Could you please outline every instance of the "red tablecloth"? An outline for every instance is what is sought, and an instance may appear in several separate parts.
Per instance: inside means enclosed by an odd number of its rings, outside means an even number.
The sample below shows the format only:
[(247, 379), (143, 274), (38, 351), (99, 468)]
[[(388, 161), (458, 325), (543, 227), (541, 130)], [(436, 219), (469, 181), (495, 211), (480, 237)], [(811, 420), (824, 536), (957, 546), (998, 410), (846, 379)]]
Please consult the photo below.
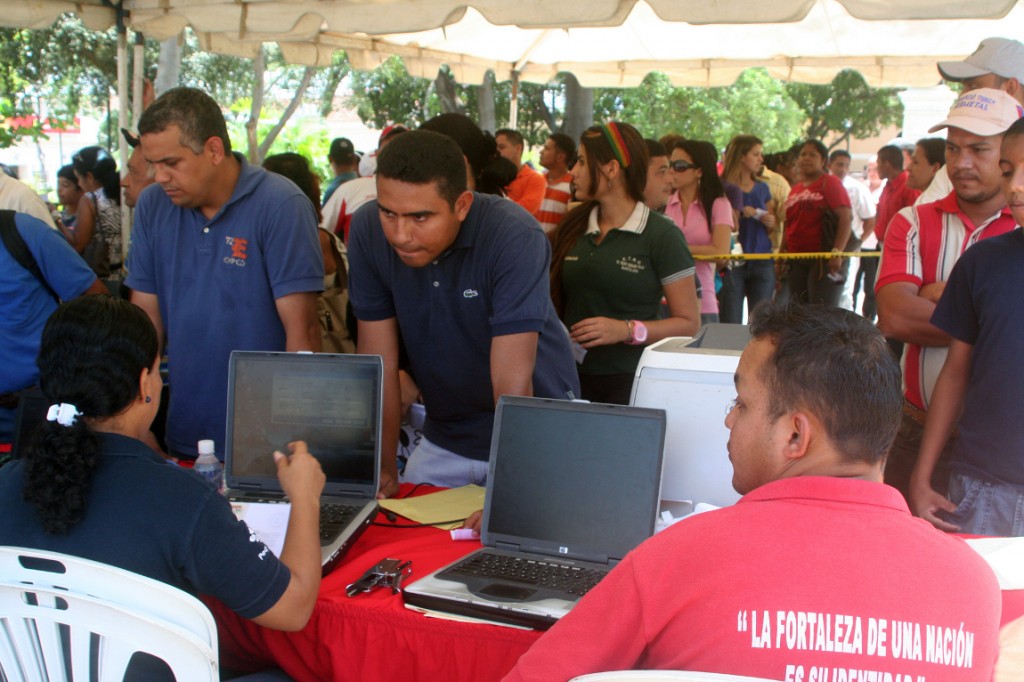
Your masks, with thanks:
[[(351, 549), (341, 565), (323, 580), (316, 608), (307, 627), (298, 633), (287, 633), (265, 629), (239, 617), (218, 602), (208, 601), (218, 623), (222, 667), (240, 671), (254, 671), (277, 665), (298, 682), (348, 681), (403, 682), (423, 682), (450, 681), (485, 682), (502, 678), (541, 633), (485, 624), (468, 624), (429, 618), (404, 608), (402, 598), (385, 589), (348, 599), (344, 589), (380, 560), (389, 557), (414, 562), (407, 584), (480, 547), (480, 542), (453, 542), (447, 532), (431, 528), (403, 529), (371, 526)], [(1002, 625), (1024, 616), (1024, 590), (1004, 591)], [(416, 495), (437, 490), (422, 485)], [(406, 494), (412, 486), (405, 485), (400, 494)], [(387, 522), (382, 514), (376, 521)]]
[[(402, 529), (371, 526), (350, 550), (340, 566), (323, 580), (318, 601), (309, 624), (300, 632), (290, 633), (268, 630), (238, 617), (216, 601), (209, 603), (218, 623), (222, 667), (246, 672), (277, 665), (298, 682), (337, 680), (416, 682), (498, 680), (512, 668), (521, 654), (540, 636), (539, 632), (513, 629), (495, 625), (458, 623), (427, 617), (404, 608), (401, 596), (382, 589), (348, 599), (344, 589), (380, 560), (389, 557), (414, 562), (407, 584), (480, 547), (480, 542), (453, 542), (447, 532), (431, 528)], [(435, 490), (420, 488), (416, 494)], [(387, 522), (382, 514), (377, 522)], [(403, 494), (412, 486), (403, 486)]]

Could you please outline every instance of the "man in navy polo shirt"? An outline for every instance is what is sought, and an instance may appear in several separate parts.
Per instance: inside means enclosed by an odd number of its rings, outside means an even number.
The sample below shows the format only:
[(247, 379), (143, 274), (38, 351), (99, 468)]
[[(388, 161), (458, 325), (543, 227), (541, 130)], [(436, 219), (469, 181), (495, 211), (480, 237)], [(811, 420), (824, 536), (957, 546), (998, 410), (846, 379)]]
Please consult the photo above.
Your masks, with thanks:
[(485, 482), (495, 402), (503, 394), (571, 399), (579, 395), (578, 380), (567, 334), (558, 319), (549, 295), (550, 246), (534, 218), (512, 201), (467, 190), (466, 160), (454, 140), (431, 131), (416, 131), (394, 138), (378, 157), (377, 200), (362, 207), (353, 218), (349, 241), (350, 296), (358, 322), (358, 352), (383, 355), (385, 368), (382, 494), (391, 494), (398, 484), (395, 457), (400, 416), (398, 378), (399, 332), (407, 351), (410, 371), (420, 388), (427, 412), (423, 440), (409, 459), (404, 480), (450, 486)]
[(153, 166), (156, 185), (146, 188), (137, 201), (126, 283), (133, 291), (131, 300), (147, 312), (160, 334), (167, 333), (171, 389), (165, 438), (171, 455), (195, 459), (198, 439), (214, 439), (218, 456), (223, 457), (228, 360), (231, 350), (320, 351), (321, 343), (315, 305), (316, 293), (322, 290), (324, 272), (314, 209), (310, 201), (290, 180), (248, 164), (240, 154), (232, 153), (222, 112), (214, 100), (200, 90), (181, 87), (167, 91), (144, 112), (139, 124), (142, 155)]

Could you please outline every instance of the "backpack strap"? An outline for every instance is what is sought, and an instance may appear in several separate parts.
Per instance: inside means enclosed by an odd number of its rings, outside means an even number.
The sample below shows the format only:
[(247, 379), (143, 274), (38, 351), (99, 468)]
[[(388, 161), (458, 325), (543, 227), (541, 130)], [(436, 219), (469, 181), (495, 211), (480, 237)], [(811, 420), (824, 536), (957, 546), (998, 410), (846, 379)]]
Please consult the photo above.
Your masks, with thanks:
[(11, 210), (0, 210), (0, 238), (8, 252), (19, 264), (39, 281), (59, 305), (60, 298), (44, 277), (35, 259), (21, 235), (18, 231), (15, 222), (15, 212)]

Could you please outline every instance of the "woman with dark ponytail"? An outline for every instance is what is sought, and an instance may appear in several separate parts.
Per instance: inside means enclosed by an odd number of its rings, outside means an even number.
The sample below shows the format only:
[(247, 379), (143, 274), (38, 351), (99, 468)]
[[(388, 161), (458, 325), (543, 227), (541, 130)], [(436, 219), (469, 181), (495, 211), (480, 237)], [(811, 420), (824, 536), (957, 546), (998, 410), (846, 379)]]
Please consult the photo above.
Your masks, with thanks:
[(454, 113), (445, 113), (437, 116), (425, 122), (420, 128), (445, 135), (455, 140), (461, 148), (469, 166), (468, 178), (470, 190), (486, 194), (505, 196), (504, 188), (514, 180), (518, 171), (514, 164), (498, 153), (495, 138), (488, 132), (482, 131), (477, 124), (465, 115)]
[[(570, 331), (571, 339), (588, 352), (579, 366), (582, 398), (599, 402), (629, 404), (633, 376), (644, 346), (671, 336), (694, 335), (699, 328), (699, 314), (694, 281), (694, 262), (682, 234), (669, 219), (648, 209), (643, 201), (648, 163), (646, 142), (630, 124), (612, 122), (587, 129), (581, 136), (578, 159), (571, 170), (576, 197), (584, 203), (570, 210), (549, 236), (552, 242), (551, 290), (556, 309)], [(662, 320), (659, 313), (663, 295), (670, 314)]]
[(159, 346), (156, 331), (146, 313), (129, 302), (103, 295), (76, 299), (60, 306), (44, 327), (38, 359), (40, 389), (52, 405), (26, 457), (0, 468), (0, 544), (56, 551), (114, 565), (189, 591), (213, 595), (242, 615), (270, 628), (295, 629), (304, 626), (315, 602), (321, 569), (318, 533), (319, 498), (324, 482), (323, 473), (303, 442), (292, 443), (292, 456), (274, 452), (282, 485), (292, 501), (291, 517), (280, 562), (236, 519), (227, 500), (200, 477), (164, 459), (144, 443), (160, 404)]
[(91, 145), (76, 152), (72, 158), (72, 165), (80, 186), (86, 193), (78, 207), (73, 245), (83, 256), (99, 277), (117, 276), (122, 264), (122, 227), (120, 207), (120, 179), (115, 160), (105, 148)]

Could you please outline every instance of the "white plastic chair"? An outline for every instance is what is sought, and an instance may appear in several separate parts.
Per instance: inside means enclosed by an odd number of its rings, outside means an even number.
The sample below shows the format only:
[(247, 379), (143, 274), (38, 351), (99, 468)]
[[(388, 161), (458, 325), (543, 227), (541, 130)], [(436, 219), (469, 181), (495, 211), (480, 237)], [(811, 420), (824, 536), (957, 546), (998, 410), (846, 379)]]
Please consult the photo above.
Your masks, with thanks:
[(216, 625), (209, 611), (197, 598), (164, 583), (104, 564), (57, 553), (13, 547), (0, 547), (0, 678), (13, 682), (47, 680), (89, 680), (93, 654), (92, 639), (98, 638), (95, 660), (100, 682), (121, 682), (133, 653), (144, 652), (163, 660), (179, 681), (219, 680)]
[(754, 677), (726, 674), (689, 671), (647, 670), (643, 671), (616, 671), (592, 673), (575, 677), (569, 682), (772, 682), (767, 678)]

